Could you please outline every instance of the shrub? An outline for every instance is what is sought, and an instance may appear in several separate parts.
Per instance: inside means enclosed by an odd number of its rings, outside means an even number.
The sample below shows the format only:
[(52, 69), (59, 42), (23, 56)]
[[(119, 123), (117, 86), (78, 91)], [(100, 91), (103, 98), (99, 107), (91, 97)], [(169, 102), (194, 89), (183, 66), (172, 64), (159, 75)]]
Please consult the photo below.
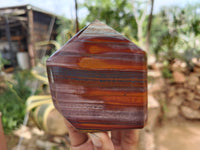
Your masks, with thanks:
[(2, 121), (4, 128), (4, 130), (6, 134), (10, 133), (13, 129), (17, 128), (23, 121), (25, 113), (25, 103), (26, 99), (30, 96), (31, 92), (31, 87), (30, 87), (26, 84), (32, 79), (33, 79), (30, 72), (28, 71), (22, 71), (15, 73), (13, 77), (14, 80), (11, 82), (12, 81), (7, 81), (6, 84), (7, 84), (7, 88), (1, 93), (0, 98), (0, 110), (2, 113)]

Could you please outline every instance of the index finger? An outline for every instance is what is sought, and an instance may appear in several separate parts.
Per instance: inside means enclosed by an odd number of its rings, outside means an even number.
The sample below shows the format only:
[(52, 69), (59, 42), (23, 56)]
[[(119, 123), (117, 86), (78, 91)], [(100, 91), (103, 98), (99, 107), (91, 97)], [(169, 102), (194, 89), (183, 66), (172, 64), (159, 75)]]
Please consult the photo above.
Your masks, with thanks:
[(73, 146), (79, 146), (84, 143), (88, 140), (88, 138), (87, 134), (82, 133), (80, 132), (74, 127), (72, 125), (69, 121), (65, 119), (65, 122), (68, 129), (70, 139), (72, 147)]
[(135, 129), (129, 129), (125, 130), (122, 130), (121, 133), (121, 145), (122, 149), (129, 150), (134, 150), (136, 149), (138, 145), (139, 135), (139, 131)]

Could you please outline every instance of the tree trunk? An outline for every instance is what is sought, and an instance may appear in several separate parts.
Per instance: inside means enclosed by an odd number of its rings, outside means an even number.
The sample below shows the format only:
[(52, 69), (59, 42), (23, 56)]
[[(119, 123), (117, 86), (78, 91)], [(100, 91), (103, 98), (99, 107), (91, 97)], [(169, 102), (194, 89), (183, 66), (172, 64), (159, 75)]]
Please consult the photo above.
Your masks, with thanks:
[(146, 51), (149, 52), (150, 48), (150, 42), (151, 32), (151, 28), (153, 16), (154, 1), (155, 0), (151, 0), (151, 9), (148, 21), (147, 31), (146, 44)]
[[(141, 2), (133, 0), (132, 1), (133, 7), (133, 11), (137, 25), (137, 34), (139, 45), (141, 48), (145, 48), (145, 46), (143, 40), (143, 26), (142, 26), (144, 22), (146, 16), (146, 12), (148, 7), (148, 3), (151, 1), (149, 0), (146, 2), (145, 1), (145, 5), (142, 9), (141, 6), (140, 8), (139, 7), (141, 3)], [(143, 10), (141, 14), (139, 16), (137, 10), (138, 9), (141, 9)], [(134, 3), (139, 3), (139, 5), (137, 6), (133, 6), (136, 4)]]
[(75, 8), (76, 22), (76, 32), (80, 31), (79, 30), (79, 27), (78, 16), (77, 12), (78, 8), (77, 0), (75, 0)]
[(143, 44), (144, 46), (143, 41), (143, 34), (142, 23), (144, 22), (140, 22), (137, 24), (138, 30), (137, 34), (138, 38), (139, 44), (143, 49)]

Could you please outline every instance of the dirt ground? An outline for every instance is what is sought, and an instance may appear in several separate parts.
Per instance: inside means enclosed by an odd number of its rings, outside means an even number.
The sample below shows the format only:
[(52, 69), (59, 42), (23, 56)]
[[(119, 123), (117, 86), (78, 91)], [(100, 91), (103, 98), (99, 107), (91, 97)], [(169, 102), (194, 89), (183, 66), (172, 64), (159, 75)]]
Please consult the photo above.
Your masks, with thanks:
[(155, 130), (155, 138), (156, 150), (200, 150), (200, 121), (195, 121), (177, 120), (167, 120), (163, 122), (161, 126), (157, 126)]
[[(199, 150), (200, 148), (200, 121), (189, 121), (181, 119), (174, 119), (172, 120), (165, 120), (154, 128), (155, 142), (155, 146), (156, 150)], [(69, 148), (69, 144), (66, 139), (66, 137), (53, 136), (47, 135), (42, 132), (41, 132), (35, 128), (31, 128), (31, 129), (26, 128), (26, 130), (19, 132), (22, 135), (23, 132), (24, 139), (21, 146), (19, 150), (45, 150), (52, 149), (49, 147), (53, 147), (53, 149), (60, 150), (68, 150)], [(20, 139), (16, 136), (10, 135), (11, 136), (7, 136), (8, 150), (17, 150), (17, 146), (16, 146), (19, 140)], [(29, 137), (30, 135), (31, 133), (31, 138)]]

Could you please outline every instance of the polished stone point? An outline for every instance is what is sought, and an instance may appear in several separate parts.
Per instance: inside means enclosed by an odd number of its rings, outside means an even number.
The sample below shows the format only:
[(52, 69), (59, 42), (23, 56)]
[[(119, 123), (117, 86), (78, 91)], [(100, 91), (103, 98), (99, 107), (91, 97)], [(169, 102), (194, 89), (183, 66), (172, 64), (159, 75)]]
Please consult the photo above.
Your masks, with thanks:
[(90, 132), (97, 131), (104, 131), (118, 129), (123, 129), (142, 128), (145, 124), (147, 120), (147, 64), (146, 53), (128, 39), (110, 27), (100, 21), (96, 20), (81, 30), (60, 49), (55, 52), (47, 61), (47, 70), (51, 93), (54, 104), (58, 111), (76, 128), (82, 131)]

